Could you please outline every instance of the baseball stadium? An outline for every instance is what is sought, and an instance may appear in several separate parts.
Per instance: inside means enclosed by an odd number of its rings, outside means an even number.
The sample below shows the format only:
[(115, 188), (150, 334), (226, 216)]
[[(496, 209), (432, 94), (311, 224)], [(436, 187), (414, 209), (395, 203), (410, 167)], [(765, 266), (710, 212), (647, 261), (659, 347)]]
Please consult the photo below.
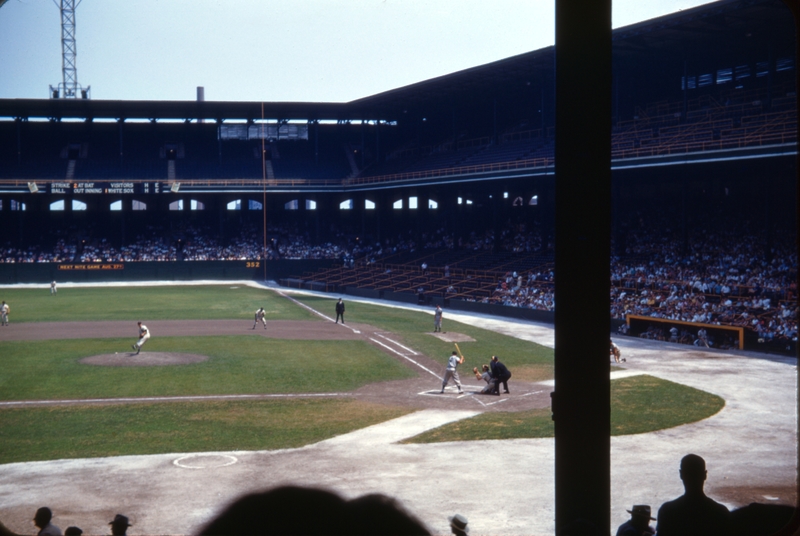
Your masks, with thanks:
[[(611, 30), (599, 15), (610, 0), (578, 11), (558, 0), (555, 45), (344, 103), (206, 101), (201, 87), (192, 101), (101, 100), (66, 75), (47, 99), (0, 99), (0, 516), (2, 534), (31, 534), (36, 509), (50, 508), (53, 528), (80, 527), (85, 534), (105, 534), (114, 516), (123, 515), (130, 534), (217, 534), (211, 523), (244, 496), (288, 486), (331, 492), (347, 504), (380, 493), (382, 507), (410, 518), (427, 534), (613, 534), (647, 504), (648, 521), (666, 535), (659, 507), (684, 493), (684, 456), (695, 453), (705, 461), (704, 493), (730, 511), (720, 535), (793, 534), (798, 530), (797, 367), (798, 278), (797, 1), (723, 0)], [(407, 533), (390, 522), (343, 531), (312, 504), (264, 505), (230, 534)]]

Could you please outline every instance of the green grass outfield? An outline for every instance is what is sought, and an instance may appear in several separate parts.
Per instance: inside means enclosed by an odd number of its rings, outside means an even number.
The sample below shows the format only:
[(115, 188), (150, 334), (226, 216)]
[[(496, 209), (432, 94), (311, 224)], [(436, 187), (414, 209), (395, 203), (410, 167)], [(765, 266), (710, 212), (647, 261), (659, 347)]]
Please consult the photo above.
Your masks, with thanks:
[(200, 403), (179, 402), (93, 406), (62, 406), (27, 409), (5, 409), (0, 412), (0, 463), (24, 462), (40, 460), (168, 453), (251, 450), (265, 450), (300, 447), (401, 416), (411, 411), (351, 400), (298, 399), (291, 401), (280, 400), (260, 401), (211, 401)]
[(363, 341), (323, 341), (267, 339), (249, 336), (210, 336), (206, 337), (153, 337), (145, 348), (149, 352), (175, 352), (207, 355), (207, 361), (185, 365), (142, 367), (117, 367), (86, 365), (79, 362), (82, 357), (110, 353), (128, 346), (130, 339), (88, 339), (32, 341), (9, 341), (3, 343), (3, 366), (0, 370), (0, 400), (30, 400), (240, 394), (313, 393), (348, 392), (369, 383), (413, 377), (414, 373), (397, 360)]
[(11, 323), (109, 320), (144, 321), (161, 320), (252, 319), (257, 308), (264, 307), (267, 320), (321, 320), (319, 317), (268, 290), (241, 285), (227, 285), (127, 287), (94, 287), (60, 288), (56, 296), (49, 295), (49, 288), (39, 289), (28, 289), (0, 288), (0, 300), (6, 301), (11, 308), (10, 319)]
[[(155, 367), (100, 367), (78, 363), (82, 357), (114, 352), (129, 345), (129, 339), (89, 339), (50, 341), (5, 341), (0, 350), (0, 400), (68, 399), (231, 394), (345, 393), (369, 383), (412, 377), (414, 373), (398, 361), (363, 341), (268, 340), (249, 336), (210, 336), (206, 337), (155, 337), (148, 342), (147, 351), (198, 353), (210, 357), (208, 361), (188, 365)], [(405, 414), (408, 409), (337, 399), (173, 402), (0, 409), (0, 463), (36, 460), (174, 452), (296, 448)], [(47, 289), (0, 289), (0, 298), (10, 303), (12, 328), (14, 323), (56, 321), (199, 319), (251, 319), (256, 308), (264, 306), (268, 320), (321, 320), (318, 316), (269, 290), (238, 285), (211, 286), (64, 288), (52, 297)], [(625, 386), (625, 395), (612, 401), (613, 434), (640, 433), (695, 421), (715, 414), (724, 403), (713, 395), (644, 376), (612, 381), (612, 393)], [(467, 368), (482, 365), (495, 353), (513, 370), (514, 380), (539, 381), (553, 377), (553, 349), (448, 319), (445, 311), (444, 330), (468, 335), (476, 341), (459, 343)], [(431, 335), (432, 315), (398, 308), (347, 302), (347, 323), (367, 323), (392, 333), (394, 339), (444, 364), (454, 346)], [(535, 412), (485, 414), (433, 432), (448, 434), (445, 439), (418, 439), (414, 441), (444, 441), (550, 436), (549, 410)], [(299, 296), (298, 300), (333, 317), (335, 298)]]
[[(719, 412), (725, 404), (722, 398), (697, 389), (647, 375), (640, 375), (610, 381), (611, 414), (610, 419), (611, 436), (639, 434), (673, 427), (707, 418)], [(554, 427), (551, 411), (547, 408), (514, 413), (485, 413), (476, 417), (449, 424), (408, 439), (403, 443), (431, 443), (451, 441), (554, 437)]]

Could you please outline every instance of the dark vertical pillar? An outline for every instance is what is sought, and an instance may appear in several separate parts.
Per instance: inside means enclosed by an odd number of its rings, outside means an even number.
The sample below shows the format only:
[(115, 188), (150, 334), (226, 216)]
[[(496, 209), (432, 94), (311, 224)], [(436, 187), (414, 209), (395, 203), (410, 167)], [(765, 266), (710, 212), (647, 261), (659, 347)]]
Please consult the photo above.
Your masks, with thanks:
[[(796, 466), (798, 473), (798, 477), (796, 481), (797, 488), (795, 513), (789, 525), (777, 534), (781, 536), (792, 534), (796, 534), (800, 529), (800, 449), (797, 449), (797, 457)], [(788, 6), (792, 13), (795, 25), (795, 58), (800, 58), (800, 0), (784, 0), (784, 3)], [(795, 159), (796, 187), (796, 229), (800, 224), (800, 153), (797, 153)], [(800, 71), (795, 67), (795, 79), (796, 87), (800, 87)], [(800, 120), (800, 98), (798, 100), (796, 109), (797, 119)], [(800, 253), (800, 236), (796, 236), (796, 248), (798, 253)], [(797, 358), (800, 359), (800, 344), (796, 344), (795, 353)], [(800, 425), (800, 405), (796, 405), (798, 413), (797, 420), (798, 427)], [(798, 381), (800, 381), (800, 368), (797, 368)], [(798, 274), (798, 286), (800, 289), (800, 274)], [(799, 296), (795, 296), (795, 300), (800, 300)]]
[(770, 45), (770, 50), (768, 55), (767, 78), (767, 96), (764, 102), (765, 102), (764, 111), (769, 112), (771, 109), (771, 104), (773, 89), (773, 74), (775, 66), (774, 59), (772, 51), (772, 47)]
[(688, 66), (686, 61), (684, 61), (684, 66), (683, 89), (683, 96), (682, 115), (681, 120), (686, 123), (688, 111), (688, 91), (689, 87), (688, 78)]
[(121, 171), (124, 166), (124, 158), (123, 131), (124, 119), (118, 119), (119, 143), (119, 161)]
[[(315, 163), (319, 163), (319, 125), (318, 121), (314, 121), (314, 159)], [(280, 124), (279, 127), (280, 129)]]
[[(610, 422), (608, 354), (610, 326), (609, 310), (611, 187), (610, 153), (611, 133), (611, 0), (556, 0), (556, 45), (555, 188), (556, 218), (555, 289), (557, 306), (555, 312), (555, 391), (553, 395), (553, 415), (555, 427), (555, 508), (556, 534), (563, 533), (580, 521), (606, 534), (610, 526)], [(576, 527), (575, 534), (588, 531)]]
[(379, 120), (375, 121), (376, 150), (375, 148), (376, 156), (376, 162), (381, 163), (381, 156), (380, 152), (381, 148), (380, 139)]
[(681, 183), (681, 255), (684, 256), (688, 255), (689, 251), (689, 231), (687, 206), (689, 183), (687, 178), (684, 174), (680, 179)]
[(20, 168), (22, 165), (22, 118), (16, 118), (15, 121), (16, 130), (17, 138), (17, 163)]
[(496, 97), (493, 101), (493, 119), (492, 140), (492, 144), (497, 146), (498, 142), (497, 121), (497, 100)]

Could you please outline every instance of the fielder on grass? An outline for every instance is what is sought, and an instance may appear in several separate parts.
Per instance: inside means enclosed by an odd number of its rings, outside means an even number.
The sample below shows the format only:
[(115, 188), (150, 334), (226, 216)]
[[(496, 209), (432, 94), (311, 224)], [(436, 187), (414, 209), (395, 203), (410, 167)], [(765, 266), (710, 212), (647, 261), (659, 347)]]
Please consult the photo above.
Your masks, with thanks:
[(441, 329), (443, 312), (440, 306), (437, 303), (434, 313), (434, 332), (441, 332)]

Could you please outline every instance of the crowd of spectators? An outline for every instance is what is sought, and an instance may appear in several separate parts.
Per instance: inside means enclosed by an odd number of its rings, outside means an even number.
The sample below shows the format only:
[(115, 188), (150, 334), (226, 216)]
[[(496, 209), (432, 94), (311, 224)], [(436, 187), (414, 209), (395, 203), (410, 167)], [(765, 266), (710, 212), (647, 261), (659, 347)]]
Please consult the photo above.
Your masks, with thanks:
[[(797, 256), (794, 244), (794, 232), (778, 226), (767, 241), (765, 232), (751, 222), (709, 213), (693, 222), (690, 233), (679, 232), (673, 219), (653, 213), (633, 216), (614, 236), (610, 273), (610, 314), (613, 319), (625, 320), (630, 315), (698, 324), (737, 326), (753, 331), (765, 343), (797, 341)], [(522, 254), (553, 251), (553, 239), (534, 227), (508, 224), (501, 229), (496, 240), (494, 230), (459, 235), (440, 228), (415, 236), (412, 232), (373, 242), (341, 229), (332, 238), (315, 244), (308, 231), (292, 224), (268, 226), (266, 245), (260, 227), (243, 225), (227, 239), (220, 238), (207, 227), (187, 226), (168, 231), (156, 226), (148, 227), (127, 245), (113, 247), (107, 239), (58, 235), (53, 247), (0, 248), (0, 263), (184, 261), (279, 259), (339, 259), (347, 266), (370, 265), (395, 254), (457, 249), (465, 251), (501, 251)], [(546, 311), (555, 310), (552, 264), (530, 270), (510, 271), (498, 279), (495, 291), (489, 295), (456, 296), (471, 300)]]
[[(611, 258), (610, 312), (613, 319), (624, 320), (630, 315), (701, 324), (742, 327), (757, 334), (759, 342), (788, 348), (797, 342), (797, 256), (792, 231), (775, 229), (768, 244), (762, 232), (749, 230), (759, 226), (745, 220), (734, 222), (718, 214), (709, 214), (685, 239), (670, 226), (670, 220), (637, 218), (636, 228), (625, 233), (623, 251)], [(492, 295), (473, 299), (484, 302), (549, 311), (554, 311), (553, 271), (541, 268), (527, 273), (511, 272), (500, 278)], [(668, 340), (667, 329), (654, 323), (652, 330), (643, 336)], [(718, 347), (734, 345), (732, 336), (719, 334), (710, 341)], [(680, 339), (694, 344), (698, 337), (687, 332)], [(538, 237), (527, 242), (542, 244)]]

